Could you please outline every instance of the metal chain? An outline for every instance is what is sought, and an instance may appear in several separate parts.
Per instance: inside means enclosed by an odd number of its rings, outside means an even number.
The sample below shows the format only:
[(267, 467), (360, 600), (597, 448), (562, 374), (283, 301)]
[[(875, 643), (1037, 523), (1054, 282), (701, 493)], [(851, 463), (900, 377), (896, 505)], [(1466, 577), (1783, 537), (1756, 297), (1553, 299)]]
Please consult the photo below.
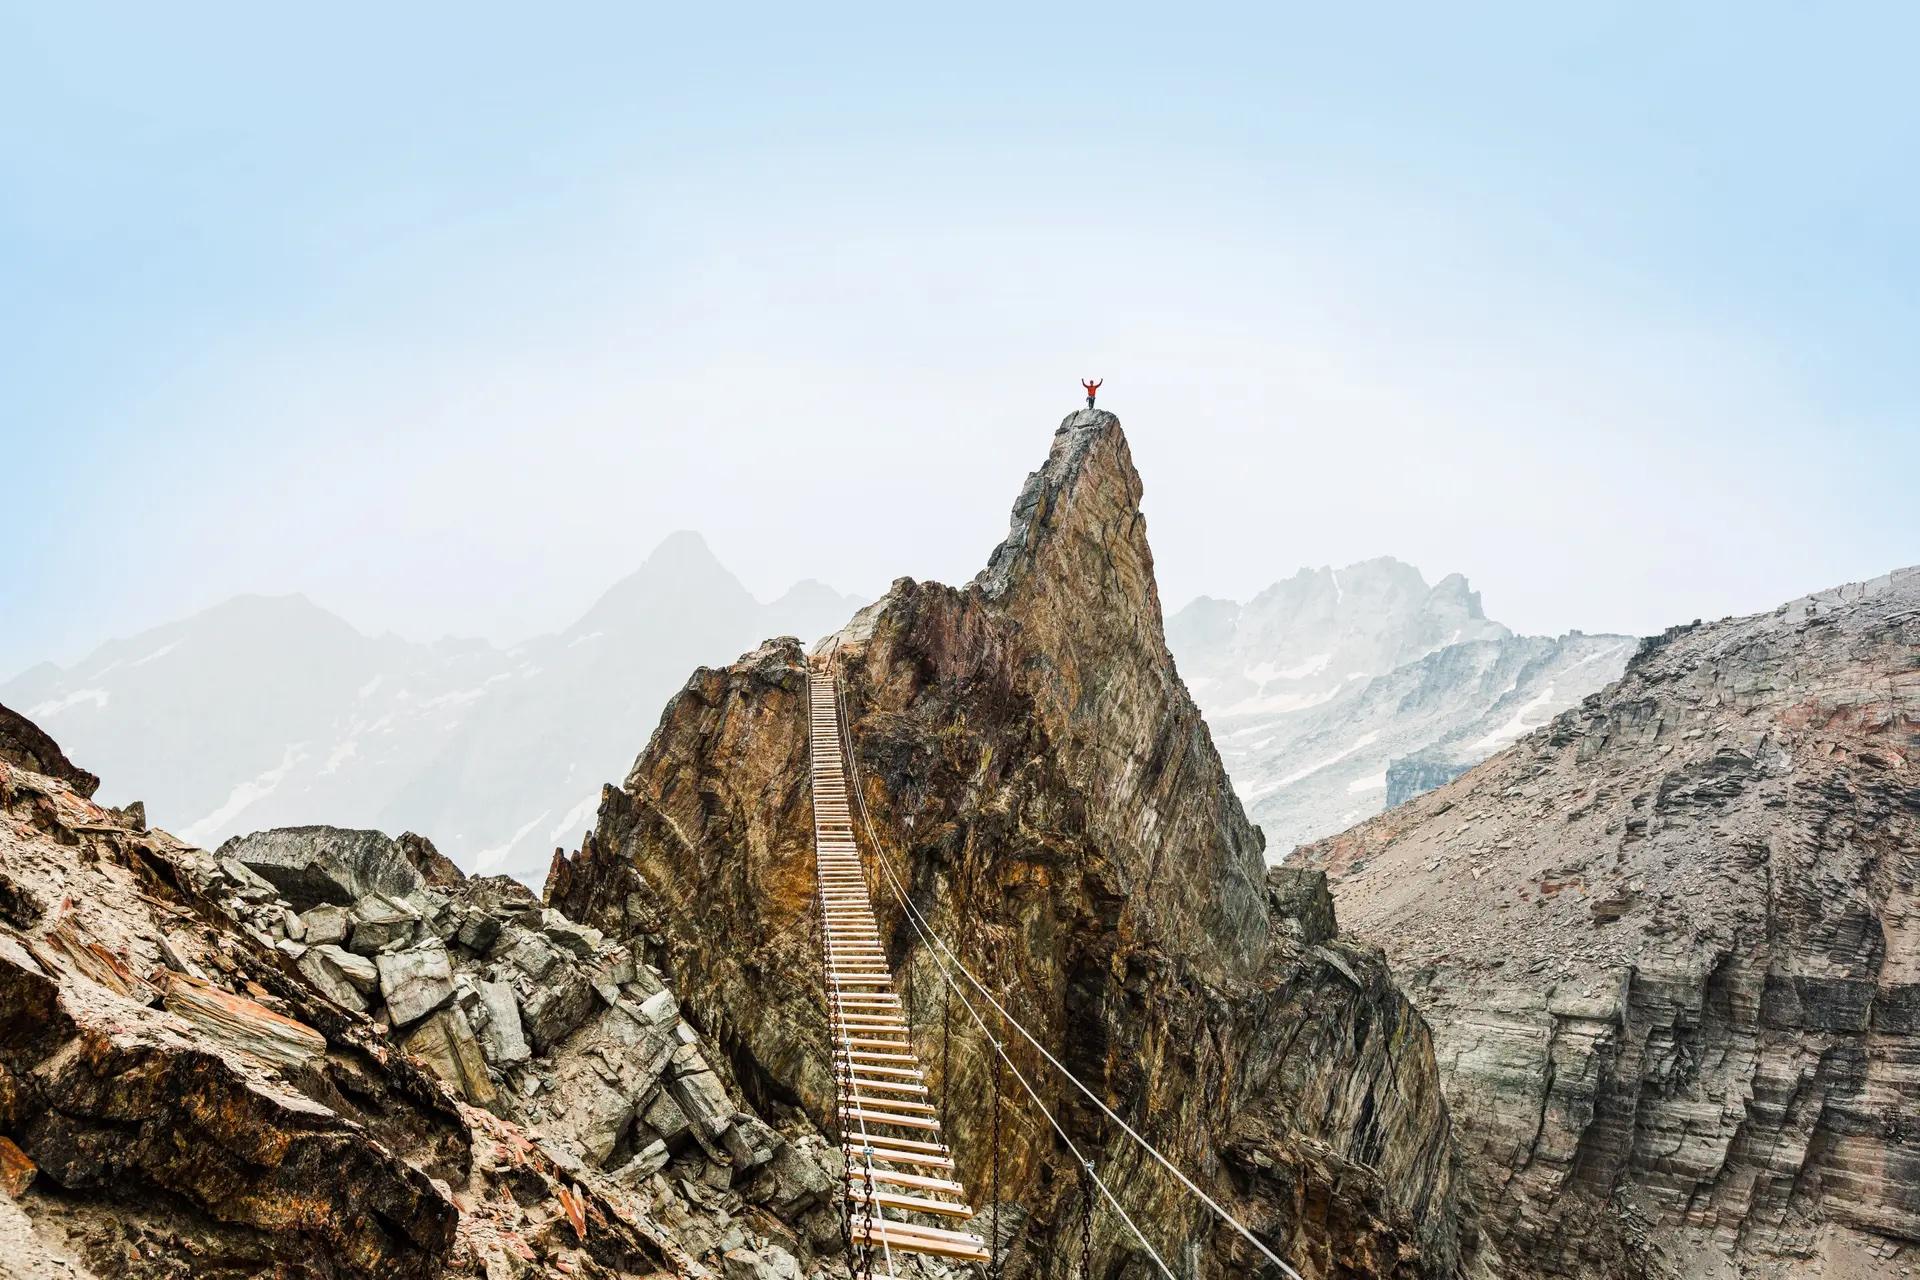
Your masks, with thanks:
[(1087, 1160), (1082, 1162), (1081, 1190), (1083, 1202), (1082, 1223), (1082, 1256), (1080, 1272), (1081, 1280), (1090, 1280), (1092, 1273), (1092, 1233), (1091, 1226), (1094, 1207), (1094, 1190), (1093, 1161)]
[(1001, 1045), (996, 1039), (991, 1045), (993, 1052), (991, 1078), (992, 1113), (991, 1122), (991, 1147), (992, 1153), (991, 1192), (992, 1198), (990, 1259), (988, 1273), (992, 1280), (1000, 1280), (1004, 1264), (1000, 1226), (1001, 1208), (1001, 1165), (1002, 1161), (1001, 1104), (1001, 1084), (1002, 1068)]
[(878, 1207), (875, 1201), (875, 1193), (871, 1153), (865, 1159), (866, 1222), (867, 1228), (862, 1260), (863, 1280), (873, 1280), (874, 1235), (878, 1220)]
[(949, 985), (944, 988), (942, 1015), (942, 1037), (939, 1078), (941, 1091), (940, 1104), (940, 1121), (943, 1133), (949, 1132), (947, 1103), (952, 1091), (949, 1072), (952, 1022), (952, 990)]

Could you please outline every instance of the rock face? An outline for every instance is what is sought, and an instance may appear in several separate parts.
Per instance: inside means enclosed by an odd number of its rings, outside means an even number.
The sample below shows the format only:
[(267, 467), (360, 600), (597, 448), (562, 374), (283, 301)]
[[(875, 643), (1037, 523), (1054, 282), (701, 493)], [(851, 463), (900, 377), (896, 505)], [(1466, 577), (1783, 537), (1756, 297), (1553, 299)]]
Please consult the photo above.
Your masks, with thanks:
[[(1010, 532), (982, 575), (962, 590), (903, 579), (835, 640), (858, 758), (886, 858), (934, 926), (1033, 1032), (1129, 1121), (1316, 1280), (1467, 1275), (1485, 1264), (1452, 1179), (1448, 1124), (1426, 1030), (1373, 954), (1334, 938), (1324, 894), (1294, 877), (1269, 885), (1259, 835), (1242, 814), (1202, 720), (1166, 653), (1136, 474), (1116, 418), (1092, 410), (1068, 417), (1017, 501)], [(810, 910), (813, 882), (806, 732), (806, 655), (781, 640), (722, 670), (700, 670), (672, 703), (623, 788), (605, 792), (596, 829), (576, 856), (555, 858), (549, 903), (658, 959), (699, 1023), (714, 1032), (750, 1097), (828, 1117), (833, 1101)], [(1075, 1141), (1091, 1150), (1157, 1249), (1193, 1276), (1254, 1275), (1257, 1256), (1146, 1160), (1023, 1042), (1009, 1051)], [(943, 996), (939, 968), (882, 891), (883, 927), (929, 1062), (958, 1160), (977, 1207), (992, 1194), (990, 1074), (980, 1032)], [(1068, 1276), (1079, 1268), (1080, 1172), (1032, 1104), (1008, 1102), (1000, 1176), (1006, 1229), (1018, 1236), (1009, 1274)], [(1094, 1214), (1094, 1275), (1146, 1275), (1151, 1264), (1114, 1213)]]
[[(658, 976), (623, 946), (546, 908), (516, 881), (370, 875), (383, 859), (322, 858), (324, 887), (362, 876), (359, 899), (300, 910), (238, 857), (217, 858), (93, 803), (70, 782), (0, 759), (0, 1274), (57, 1277), (486, 1277), (787, 1277), (845, 1275), (831, 1194), (842, 1166), (809, 1125), (787, 1112), (775, 1127), (753, 1112)], [(335, 850), (374, 847), (365, 834), (313, 829), (253, 846)], [(288, 883), (310, 888), (310, 857), (253, 862), (296, 872)], [(349, 947), (377, 919), (362, 955)]]
[(1303, 861), (1330, 871), (1343, 925), (1386, 950), (1433, 1027), (1449, 1100), (1491, 1233), (1510, 1262), (1543, 1276), (1892, 1276), (1920, 1264), (1920, 637), (1920, 569), (1798, 600), (1767, 614), (1675, 629), (1642, 644), (1622, 680), (1444, 788), (1303, 852)]
[(1337, 569), (1303, 570), (1245, 603), (1199, 598), (1168, 621), (1168, 641), (1220, 743), (1223, 759), (1277, 862), (1299, 844), (1332, 833), (1450, 779), (1618, 676), (1635, 647), (1632, 638), (1615, 635), (1518, 636), (1484, 615), (1479, 595), (1456, 573), (1430, 587), (1413, 566), (1385, 557)]

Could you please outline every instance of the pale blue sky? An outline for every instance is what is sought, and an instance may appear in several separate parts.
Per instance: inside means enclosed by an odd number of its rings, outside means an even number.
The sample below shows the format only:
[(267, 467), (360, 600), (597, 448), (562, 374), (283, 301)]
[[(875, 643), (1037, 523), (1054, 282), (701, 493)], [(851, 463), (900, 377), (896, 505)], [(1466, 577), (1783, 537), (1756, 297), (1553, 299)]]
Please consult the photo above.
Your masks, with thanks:
[(331, 6), (299, 21), (252, 6), (4, 6), (0, 15), (0, 427), (10, 552), (0, 563), (0, 676), (247, 591), (304, 591), (365, 629), (514, 639), (562, 625), (673, 528), (694, 527), (763, 596), (804, 575), (875, 593), (898, 573), (960, 581), (979, 567), (1081, 375), (1103, 376), (1141, 464), (1166, 599), (1247, 594), (1298, 567), (1387, 553), (1473, 578), (1493, 615), (1527, 630), (1631, 629), (1752, 608), (1920, 559), (1920, 361), (1920, 100), (1910, 65), (1920, 28), (1913, 6), (1113, 6), (1081, 10), (737, 7), (714, 19), (684, 9)]

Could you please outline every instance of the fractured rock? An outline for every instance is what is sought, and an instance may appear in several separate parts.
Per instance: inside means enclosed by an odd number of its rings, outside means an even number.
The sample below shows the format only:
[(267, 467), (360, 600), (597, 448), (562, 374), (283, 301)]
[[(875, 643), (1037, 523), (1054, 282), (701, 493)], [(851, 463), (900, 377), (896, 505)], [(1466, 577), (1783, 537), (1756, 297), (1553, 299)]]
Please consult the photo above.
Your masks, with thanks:
[(346, 1009), (357, 1012), (365, 1011), (369, 1005), (365, 994), (377, 985), (377, 970), (370, 961), (329, 944), (309, 948), (298, 960), (299, 971), (326, 997)]
[(343, 943), (347, 938), (352, 922), (347, 910), (341, 906), (326, 904), (311, 908), (300, 915), (305, 940), (311, 945)]
[(569, 968), (550, 969), (550, 976), (522, 1005), (524, 1027), (535, 1049), (543, 1052), (574, 1030), (593, 1008), (596, 993), (585, 976)]
[(437, 940), (429, 944), (405, 951), (383, 952), (375, 958), (381, 990), (394, 1027), (407, 1025), (451, 1000), (454, 994), (452, 969), (447, 951)]
[(355, 903), (351, 914), (353, 922), (348, 948), (365, 956), (404, 946), (413, 939), (419, 919), (418, 914), (409, 906), (375, 894), (361, 899)]
[(511, 985), (503, 982), (481, 981), (475, 984), (475, 989), (487, 1015), (484, 1025), (479, 1032), (481, 1045), (488, 1059), (498, 1066), (505, 1067), (523, 1062), (531, 1057), (532, 1051), (524, 1036), (518, 1002)]
[(498, 1100), (481, 1048), (464, 1013), (454, 1004), (437, 1011), (408, 1033), (401, 1041), (404, 1048), (427, 1062), (438, 1076), (476, 1105), (492, 1108)]

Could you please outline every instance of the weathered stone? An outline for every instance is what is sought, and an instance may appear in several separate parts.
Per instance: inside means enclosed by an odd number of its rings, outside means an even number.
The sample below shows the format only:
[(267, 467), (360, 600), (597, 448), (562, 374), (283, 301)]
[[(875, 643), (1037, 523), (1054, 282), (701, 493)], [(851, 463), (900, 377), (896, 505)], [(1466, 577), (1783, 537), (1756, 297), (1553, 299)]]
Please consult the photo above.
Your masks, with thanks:
[(749, 1171), (769, 1162), (780, 1143), (779, 1135), (752, 1113), (736, 1112), (722, 1138), (724, 1147), (732, 1158), (737, 1172)]
[(235, 859), (275, 885), (296, 908), (303, 909), (322, 902), (347, 905), (373, 893), (401, 899), (419, 891), (424, 882), (398, 843), (379, 832), (314, 826), (263, 831), (230, 839), (219, 848), (219, 857)]
[[(366, 994), (377, 983), (377, 972), (371, 962), (330, 945), (309, 948), (299, 959), (299, 970), (326, 998), (351, 1011), (362, 1012), (369, 1006)], [(348, 976), (349, 964), (358, 972), (358, 979)]]
[(68, 759), (55, 740), (24, 715), (0, 705), (0, 761), (66, 782), (81, 798), (91, 798), (99, 787), (100, 778), (75, 765)]
[(413, 940), (419, 921), (418, 915), (411, 907), (379, 895), (370, 895), (355, 902), (351, 915), (353, 922), (348, 945), (351, 950), (364, 956), (405, 946)]
[(656, 1025), (669, 1026), (678, 1019), (678, 1003), (670, 991), (663, 989), (640, 1002), (639, 1012), (642, 1017)]
[(459, 945), (477, 954), (483, 954), (489, 950), (501, 933), (502, 923), (498, 918), (481, 911), (469, 911), (462, 919), (454, 936)]
[(627, 1162), (611, 1173), (614, 1178), (630, 1186), (639, 1186), (669, 1163), (671, 1157), (667, 1141), (656, 1139), (644, 1147)]
[(411, 1023), (449, 1001), (454, 993), (451, 964), (445, 946), (435, 941), (406, 951), (384, 952), (375, 958), (382, 993), (393, 1026), (398, 1027)]
[(709, 1139), (717, 1139), (731, 1127), (733, 1108), (716, 1074), (702, 1063), (698, 1068), (683, 1071), (677, 1070), (667, 1078), (667, 1089), (680, 1109), (700, 1132)]
[(313, 1029), (249, 999), (184, 975), (170, 974), (165, 989), (164, 1008), (194, 1025), (218, 1043), (249, 1055), (271, 1066), (294, 1068), (310, 1066), (325, 1055), (326, 1039)]
[(1337, 933), (1334, 905), (1324, 872), (1287, 867), (1276, 867), (1267, 872), (1268, 897), (1276, 915), (1289, 922), (1306, 945), (1316, 945), (1332, 939)]
[(541, 930), (555, 945), (577, 957), (584, 958), (591, 957), (603, 940), (603, 936), (599, 930), (573, 922), (561, 913), (550, 909), (543, 913)]
[(311, 945), (343, 943), (347, 938), (352, 922), (346, 909), (336, 905), (327, 904), (314, 907), (301, 914), (305, 940)]
[(545, 984), (538, 987), (522, 1006), (523, 1026), (535, 1049), (543, 1052), (574, 1030), (593, 1008), (595, 996), (591, 985), (584, 976), (573, 970), (562, 967), (553, 970)]
[(464, 1013), (456, 1006), (451, 1005), (432, 1014), (402, 1039), (403, 1047), (426, 1062), (439, 1077), (477, 1106), (491, 1107), (497, 1104), (497, 1093), (488, 1074), (485, 1058)]
[(261, 902), (274, 900), (279, 894), (278, 887), (257, 874), (242, 862), (232, 858), (222, 858), (219, 863), (222, 869), (239, 887), (238, 892), (241, 899), (248, 902)]
[(10, 1139), (0, 1135), (0, 1191), (16, 1199), (23, 1196), (38, 1172), (37, 1165)]
[(664, 1088), (657, 1091), (642, 1113), (642, 1118), (652, 1131), (668, 1141), (674, 1140), (686, 1132), (690, 1126), (690, 1121), (669, 1092)]
[(511, 935), (503, 935), (501, 941), (510, 943), (510, 947), (504, 957), (536, 983), (545, 981), (556, 965), (560, 963), (560, 957), (542, 935), (529, 931), (514, 930)]
[(482, 981), (476, 984), (476, 989), (488, 1015), (480, 1034), (481, 1045), (489, 1060), (498, 1066), (507, 1067), (526, 1061), (533, 1053), (523, 1034), (518, 1002), (511, 985), (501, 982)]
[(465, 876), (453, 862), (438, 851), (432, 841), (425, 837), (409, 831), (400, 835), (395, 843), (408, 862), (420, 875), (426, 885), (441, 888), (451, 888), (464, 884)]

